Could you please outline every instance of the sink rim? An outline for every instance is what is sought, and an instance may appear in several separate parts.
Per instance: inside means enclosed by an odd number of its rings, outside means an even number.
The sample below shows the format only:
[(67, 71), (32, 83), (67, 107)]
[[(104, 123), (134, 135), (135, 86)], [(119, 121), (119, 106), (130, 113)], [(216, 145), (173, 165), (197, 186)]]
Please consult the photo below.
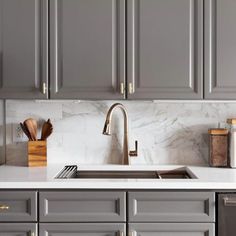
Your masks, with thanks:
[(78, 175), (74, 178), (81, 179), (194, 179), (197, 177), (191, 173), (186, 169), (172, 169), (170, 170), (113, 170), (115, 171), (109, 170), (80, 170), (75, 174)]
[[(90, 169), (76, 169), (78, 168), (77, 164), (72, 167), (76, 167), (73, 173), (68, 177), (64, 177), (62, 178), (58, 177), (59, 174), (54, 178), (59, 179), (112, 179), (144, 179), (163, 180), (170, 179), (168, 180), (193, 179), (197, 179), (196, 175), (187, 167), (182, 167), (166, 169), (153, 169), (149, 170), (141, 169), (133, 169), (127, 170), (129, 169), (113, 170), (107, 170), (96, 169), (98, 170)], [(67, 165), (63, 168), (68, 167)]]

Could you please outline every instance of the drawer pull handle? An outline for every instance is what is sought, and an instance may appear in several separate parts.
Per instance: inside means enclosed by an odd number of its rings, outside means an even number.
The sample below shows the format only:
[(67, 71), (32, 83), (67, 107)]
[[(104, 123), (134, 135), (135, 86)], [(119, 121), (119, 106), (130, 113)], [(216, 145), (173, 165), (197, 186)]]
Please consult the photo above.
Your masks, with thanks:
[(232, 206), (232, 205), (236, 206), (236, 199), (235, 198), (233, 199), (227, 198), (229, 197), (224, 197), (223, 199), (225, 207), (226, 206)]
[(7, 205), (0, 205), (0, 210), (9, 210), (10, 207)]
[(129, 88), (128, 86), (129, 92), (129, 94), (134, 94), (135, 90), (134, 85), (133, 83), (129, 83)]
[(123, 82), (121, 82), (120, 85), (120, 92), (123, 96), (124, 94), (125, 87)]
[(43, 84), (43, 89), (42, 87), (43, 93), (44, 94), (46, 94), (47, 90), (47, 86), (45, 82)]

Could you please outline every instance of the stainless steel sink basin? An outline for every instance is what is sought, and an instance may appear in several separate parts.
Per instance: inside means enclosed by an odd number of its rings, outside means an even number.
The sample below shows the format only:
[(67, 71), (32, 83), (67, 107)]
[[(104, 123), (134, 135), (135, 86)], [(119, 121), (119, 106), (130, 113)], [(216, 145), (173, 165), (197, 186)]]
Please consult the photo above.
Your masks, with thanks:
[(184, 168), (168, 170), (163, 171), (163, 170), (129, 170), (111, 171), (113, 170), (78, 170), (77, 166), (65, 166), (63, 170), (56, 176), (56, 178), (63, 179), (69, 179), (73, 178), (84, 179), (191, 179), (196, 178), (188, 169)]

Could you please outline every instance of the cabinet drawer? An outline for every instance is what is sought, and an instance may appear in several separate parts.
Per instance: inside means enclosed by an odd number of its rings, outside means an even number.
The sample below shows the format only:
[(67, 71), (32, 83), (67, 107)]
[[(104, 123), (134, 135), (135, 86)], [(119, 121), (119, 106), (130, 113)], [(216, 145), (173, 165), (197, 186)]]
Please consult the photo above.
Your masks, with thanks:
[(125, 192), (96, 192), (88, 192), (40, 192), (40, 221), (43, 222), (123, 222), (126, 220), (125, 207)]
[(156, 236), (185, 236), (214, 236), (215, 234), (215, 224), (213, 223), (132, 223), (134, 224), (129, 224), (129, 229), (130, 235), (147, 236), (155, 235)]
[(12, 221), (17, 222), (28, 222), (37, 221), (37, 192), (29, 191), (0, 191), (0, 222)]
[(24, 236), (37, 235), (37, 224), (35, 223), (0, 223), (0, 235), (3, 236)]
[(132, 222), (215, 222), (214, 208), (215, 200), (214, 193), (208, 192), (130, 192), (128, 197), (129, 201), (129, 221)]
[(50, 223), (48, 224), (40, 224), (39, 228), (40, 234), (40, 236), (76, 236), (110, 236), (125, 235), (126, 229), (126, 224), (124, 223), (115, 223), (117, 224), (111, 223), (61, 223), (63, 224), (55, 223)]

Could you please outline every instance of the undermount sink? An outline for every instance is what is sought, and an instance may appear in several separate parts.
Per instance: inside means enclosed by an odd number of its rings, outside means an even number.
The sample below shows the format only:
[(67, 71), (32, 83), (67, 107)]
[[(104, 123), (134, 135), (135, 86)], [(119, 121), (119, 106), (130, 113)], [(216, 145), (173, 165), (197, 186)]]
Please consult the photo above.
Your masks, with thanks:
[(61, 179), (77, 179), (75, 178), (82, 179), (192, 179), (196, 178), (187, 168), (183, 168), (167, 170), (118, 170), (120, 171), (114, 170), (78, 170), (77, 166), (75, 165), (73, 166), (65, 166), (62, 171), (60, 171), (58, 175), (54, 178)]

